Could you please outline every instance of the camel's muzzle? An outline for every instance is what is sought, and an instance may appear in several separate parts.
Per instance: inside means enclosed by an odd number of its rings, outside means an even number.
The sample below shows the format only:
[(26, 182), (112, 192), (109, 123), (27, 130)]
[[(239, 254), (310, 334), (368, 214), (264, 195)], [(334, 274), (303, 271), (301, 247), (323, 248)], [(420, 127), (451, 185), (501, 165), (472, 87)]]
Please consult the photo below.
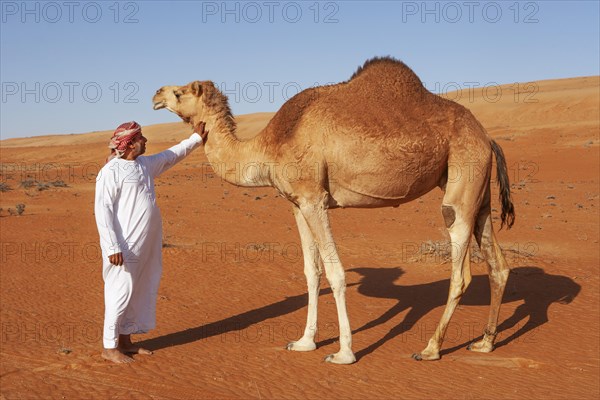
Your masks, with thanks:
[(162, 102), (158, 102), (154, 103), (153, 108), (154, 110), (158, 110), (164, 108), (165, 108), (165, 106), (164, 102), (160, 101)]

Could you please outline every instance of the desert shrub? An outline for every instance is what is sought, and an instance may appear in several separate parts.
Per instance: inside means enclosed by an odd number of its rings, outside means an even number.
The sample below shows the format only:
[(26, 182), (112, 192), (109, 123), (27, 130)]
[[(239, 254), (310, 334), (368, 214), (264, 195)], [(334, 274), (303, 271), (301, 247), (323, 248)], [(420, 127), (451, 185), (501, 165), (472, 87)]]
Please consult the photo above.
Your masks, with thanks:
[(53, 187), (69, 187), (64, 181), (60, 180), (49, 182), (41, 182), (31, 179), (27, 179), (21, 182), (21, 187), (28, 189), (35, 188), (39, 191), (47, 190)]
[(26, 204), (20, 203), (15, 206), (17, 215), (22, 215), (25, 209), (25, 205)]
[(7, 183), (0, 182), (0, 192), (6, 192), (10, 190), (12, 190)]
[(51, 185), (55, 187), (68, 187), (68, 186), (64, 181), (60, 180), (55, 180), (57, 181), (50, 182)]
[(24, 189), (29, 189), (37, 185), (38, 182), (32, 179), (27, 179), (21, 182), (21, 187), (26, 188)]

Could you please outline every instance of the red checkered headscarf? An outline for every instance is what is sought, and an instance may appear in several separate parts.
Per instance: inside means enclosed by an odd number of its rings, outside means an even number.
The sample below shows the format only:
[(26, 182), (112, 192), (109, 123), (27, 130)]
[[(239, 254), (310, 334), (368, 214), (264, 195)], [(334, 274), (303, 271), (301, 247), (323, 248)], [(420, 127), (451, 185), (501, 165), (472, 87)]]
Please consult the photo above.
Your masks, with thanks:
[(131, 144), (142, 132), (141, 127), (137, 122), (131, 121), (119, 125), (116, 130), (115, 130), (108, 146), (111, 150), (111, 153), (108, 158), (107, 162), (114, 157), (118, 158), (122, 157), (129, 144)]

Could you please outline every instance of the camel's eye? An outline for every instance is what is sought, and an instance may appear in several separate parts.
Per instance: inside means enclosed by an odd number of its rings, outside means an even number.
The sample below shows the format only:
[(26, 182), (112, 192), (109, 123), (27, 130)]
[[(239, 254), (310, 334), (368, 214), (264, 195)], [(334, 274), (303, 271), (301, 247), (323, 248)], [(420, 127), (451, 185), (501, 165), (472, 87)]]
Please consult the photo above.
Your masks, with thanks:
[(175, 92), (174, 93), (175, 96), (178, 100), (182, 94), (181, 92), (177, 91)]

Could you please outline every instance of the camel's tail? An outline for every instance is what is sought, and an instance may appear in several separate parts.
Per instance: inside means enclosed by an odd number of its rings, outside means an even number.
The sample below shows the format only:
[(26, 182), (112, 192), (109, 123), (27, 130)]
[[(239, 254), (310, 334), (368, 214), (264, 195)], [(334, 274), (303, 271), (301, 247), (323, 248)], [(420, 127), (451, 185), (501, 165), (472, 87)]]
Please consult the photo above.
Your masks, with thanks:
[(510, 184), (504, 154), (500, 146), (493, 140), (491, 140), (491, 144), (493, 152), (496, 158), (497, 170), (497, 183), (499, 187), (499, 196), (502, 205), (501, 218), (501, 225), (500, 230), (506, 224), (509, 230), (513, 226), (515, 219), (515, 215), (514, 206), (511, 199)]

